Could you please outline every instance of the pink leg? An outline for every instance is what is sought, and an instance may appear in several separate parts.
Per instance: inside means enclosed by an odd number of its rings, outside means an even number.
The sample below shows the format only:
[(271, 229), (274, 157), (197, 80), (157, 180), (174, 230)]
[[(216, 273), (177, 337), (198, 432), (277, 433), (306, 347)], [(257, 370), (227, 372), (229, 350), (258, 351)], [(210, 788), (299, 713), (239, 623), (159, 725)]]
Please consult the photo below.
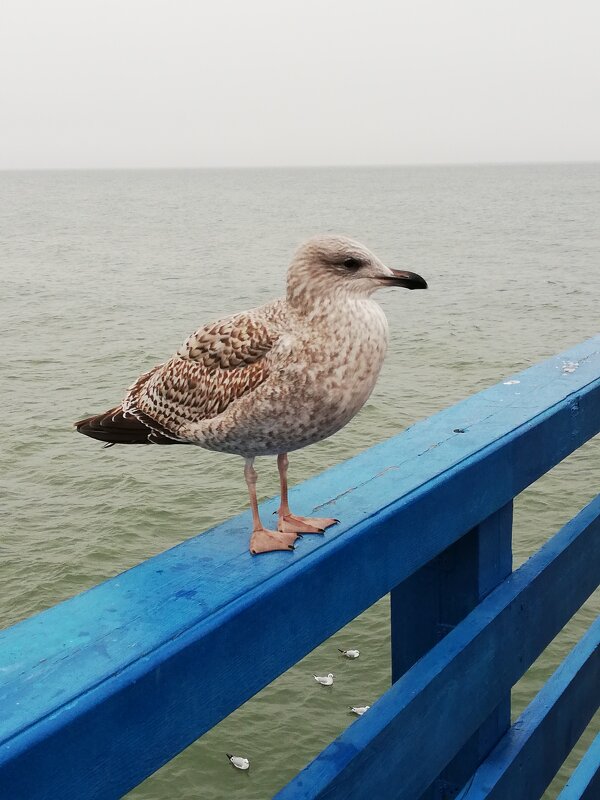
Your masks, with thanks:
[(287, 533), (291, 532), (300, 533), (323, 533), (326, 528), (339, 522), (339, 520), (332, 518), (318, 518), (297, 516), (291, 513), (288, 502), (288, 489), (287, 480), (288, 458), (286, 453), (278, 455), (277, 461), (280, 478), (281, 498), (280, 507), (278, 511), (278, 531)]
[(248, 488), (253, 520), (253, 529), (249, 547), (251, 554), (257, 554), (277, 550), (294, 550), (293, 542), (297, 539), (296, 533), (289, 531), (283, 531), (277, 532), (264, 529), (259, 515), (256, 491), (257, 475), (253, 465), (254, 459), (246, 459), (244, 474)]

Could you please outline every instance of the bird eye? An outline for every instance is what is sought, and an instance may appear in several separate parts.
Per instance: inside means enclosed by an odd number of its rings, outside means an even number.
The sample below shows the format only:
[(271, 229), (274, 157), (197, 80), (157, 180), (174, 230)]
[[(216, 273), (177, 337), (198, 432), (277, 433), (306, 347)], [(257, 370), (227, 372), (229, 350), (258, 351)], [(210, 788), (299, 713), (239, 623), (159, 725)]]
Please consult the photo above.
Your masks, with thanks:
[(355, 270), (359, 269), (362, 265), (362, 263), (359, 259), (350, 257), (343, 260), (343, 266), (350, 270)]

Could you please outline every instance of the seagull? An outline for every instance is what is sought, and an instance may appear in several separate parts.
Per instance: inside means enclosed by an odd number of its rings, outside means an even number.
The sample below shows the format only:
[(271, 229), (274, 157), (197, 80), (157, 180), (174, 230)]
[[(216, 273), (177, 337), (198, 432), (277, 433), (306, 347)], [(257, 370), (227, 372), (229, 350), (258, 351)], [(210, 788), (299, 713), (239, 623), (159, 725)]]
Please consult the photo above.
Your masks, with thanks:
[[(370, 396), (381, 368), (388, 343), (388, 324), (382, 308), (371, 296), (382, 287), (427, 288), (427, 282), (416, 273), (388, 268), (363, 245), (340, 235), (316, 236), (302, 245), (293, 258), (287, 274), (286, 297), (207, 324), (195, 331), (170, 359), (143, 374), (126, 392), (121, 403), (107, 411), (75, 422), (76, 431), (111, 445), (118, 444), (191, 444), (215, 451), (237, 454), (245, 459), (244, 473), (252, 512), (252, 530), (249, 548), (252, 554), (294, 549), (294, 541), (303, 533), (320, 534), (340, 520), (296, 515), (290, 509), (288, 499), (288, 453), (332, 436), (352, 419)], [(276, 531), (263, 527), (257, 505), (255, 457), (277, 455), (281, 497)]]
[(250, 764), (248, 759), (230, 754), (226, 753), (226, 755), (231, 764), (238, 769), (245, 770), (249, 769)]
[(344, 650), (338, 648), (338, 651), (343, 654), (346, 658), (353, 659), (358, 658), (360, 654), (360, 652), (358, 649), (354, 649)]
[(355, 714), (359, 716), (361, 716), (367, 711), (370, 709), (370, 705), (365, 705), (367, 706), (358, 706), (354, 707), (354, 706), (349, 707), (350, 711)]
[(322, 685), (327, 686), (331, 686), (334, 681), (334, 674), (330, 673), (326, 676), (321, 676), (313, 675), (315, 680)]

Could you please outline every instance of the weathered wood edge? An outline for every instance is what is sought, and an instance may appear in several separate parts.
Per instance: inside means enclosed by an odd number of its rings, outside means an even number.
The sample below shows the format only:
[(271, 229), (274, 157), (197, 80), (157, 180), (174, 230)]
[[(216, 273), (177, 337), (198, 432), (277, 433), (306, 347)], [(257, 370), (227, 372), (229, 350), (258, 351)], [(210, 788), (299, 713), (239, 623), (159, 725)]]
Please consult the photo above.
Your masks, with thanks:
[(557, 800), (596, 800), (600, 795), (600, 732), (595, 738), (558, 796)]

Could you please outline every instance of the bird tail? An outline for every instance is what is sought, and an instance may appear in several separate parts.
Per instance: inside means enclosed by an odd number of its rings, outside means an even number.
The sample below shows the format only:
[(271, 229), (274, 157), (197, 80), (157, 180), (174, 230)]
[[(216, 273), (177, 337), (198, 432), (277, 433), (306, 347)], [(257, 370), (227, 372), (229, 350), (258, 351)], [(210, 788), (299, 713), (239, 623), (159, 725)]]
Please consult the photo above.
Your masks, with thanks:
[(124, 412), (122, 406), (117, 406), (103, 413), (85, 418), (76, 422), (75, 427), (77, 431), (92, 438), (105, 442), (107, 447), (116, 444), (178, 444), (177, 440), (161, 435), (129, 413)]

